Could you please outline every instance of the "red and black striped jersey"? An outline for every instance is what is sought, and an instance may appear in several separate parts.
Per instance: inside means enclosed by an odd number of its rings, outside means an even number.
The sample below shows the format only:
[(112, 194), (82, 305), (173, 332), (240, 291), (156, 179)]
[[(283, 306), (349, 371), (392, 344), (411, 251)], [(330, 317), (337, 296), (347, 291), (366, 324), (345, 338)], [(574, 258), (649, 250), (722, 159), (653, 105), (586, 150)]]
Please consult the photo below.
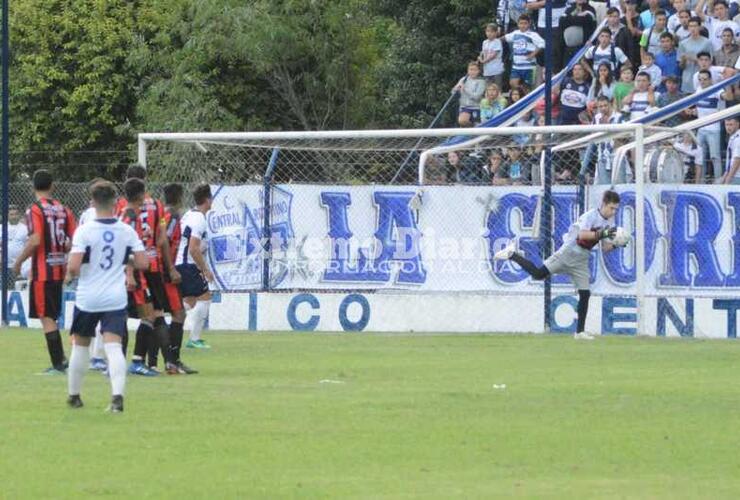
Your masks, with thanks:
[(40, 243), (32, 255), (31, 279), (38, 282), (57, 281), (63, 281), (65, 273), (66, 257), (72, 237), (76, 228), (76, 221), (71, 211), (56, 200), (48, 198), (40, 198), (28, 209), (26, 216), (29, 235), (34, 234), (39, 235)]
[(170, 207), (165, 207), (164, 217), (169, 245), (170, 249), (170, 253), (173, 264), (176, 260), (177, 253), (181, 239), (180, 218), (180, 214), (173, 212)]
[[(160, 272), (164, 269), (162, 257), (157, 242), (160, 233), (160, 229), (165, 223), (164, 207), (161, 201), (153, 198), (147, 193), (140, 208), (136, 210), (129, 208), (128, 203), (124, 198), (119, 198), (116, 208), (116, 212), (120, 219), (135, 229), (143, 244), (150, 262), (149, 271), (154, 272)], [(137, 221), (134, 225), (131, 218), (136, 217)]]

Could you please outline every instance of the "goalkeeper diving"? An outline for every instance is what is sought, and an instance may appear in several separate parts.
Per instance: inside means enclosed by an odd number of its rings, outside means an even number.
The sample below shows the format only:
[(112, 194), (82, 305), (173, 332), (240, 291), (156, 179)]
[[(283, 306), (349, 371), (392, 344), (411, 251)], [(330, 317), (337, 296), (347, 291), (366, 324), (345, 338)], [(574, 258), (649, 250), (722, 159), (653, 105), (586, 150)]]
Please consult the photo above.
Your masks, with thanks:
[(585, 331), (586, 320), (590, 295), (590, 281), (589, 258), (591, 250), (600, 243), (603, 252), (608, 252), (619, 246), (625, 246), (629, 239), (620, 228), (614, 226), (613, 219), (620, 202), (620, 194), (608, 189), (603, 195), (600, 207), (587, 211), (573, 224), (565, 237), (561, 247), (539, 267), (518, 252), (516, 240), (512, 240), (501, 250), (494, 255), (494, 260), (513, 260), (535, 279), (542, 280), (553, 274), (565, 274), (570, 276), (578, 292), (577, 321), (576, 339), (591, 340), (595, 336)]

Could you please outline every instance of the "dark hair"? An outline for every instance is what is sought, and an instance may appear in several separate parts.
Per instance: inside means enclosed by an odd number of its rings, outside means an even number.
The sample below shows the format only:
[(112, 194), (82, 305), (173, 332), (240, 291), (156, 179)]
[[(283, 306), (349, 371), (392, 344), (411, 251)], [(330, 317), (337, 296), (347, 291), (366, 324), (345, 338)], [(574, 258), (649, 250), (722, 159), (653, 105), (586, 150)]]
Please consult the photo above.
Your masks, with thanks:
[(644, 56), (648, 56), (654, 59), (655, 59), (655, 55), (651, 52), (647, 51), (644, 54)]
[(596, 76), (593, 83), (594, 87), (595, 94), (597, 95), (602, 91), (601, 85), (601, 81), (599, 76), (599, 72), (603, 66), (607, 69), (607, 82), (606, 80), (607, 85), (611, 85), (613, 82), (613, 75), (611, 67), (608, 63), (601, 62), (599, 65), (596, 72)]
[(33, 186), (34, 190), (39, 191), (47, 191), (51, 189), (53, 182), (53, 178), (51, 174), (48, 170), (43, 169), (39, 169), (34, 172), (33, 177)]
[(620, 202), (620, 195), (616, 191), (608, 190), (603, 193), (602, 202), (604, 204), (610, 204), (614, 203), (619, 204)]
[(712, 78), (712, 76), (710, 71), (708, 70), (701, 70), (696, 73), (700, 75), (703, 74), (709, 77), (710, 81)]
[(722, 30), (722, 34), (724, 34), (728, 32), (734, 36), (734, 32), (732, 28), (728, 27), (727, 27)]
[(607, 16), (615, 13), (618, 14), (620, 14), (620, 10), (614, 7), (610, 7), (606, 12)]
[(115, 187), (110, 181), (100, 180), (91, 187), (91, 196), (93, 200), (98, 208), (111, 208), (115, 203), (117, 192)]
[(606, 102), (610, 104), (611, 104), (611, 100), (606, 96), (605, 95), (601, 95), (597, 97), (596, 101), (599, 102)]
[(145, 193), (145, 186), (144, 182), (140, 179), (136, 178), (129, 178), (124, 184), (123, 188), (125, 197), (129, 202), (134, 201), (142, 197)]
[(529, 22), (531, 22), (531, 20), (530, 16), (526, 14), (523, 14), (519, 16), (518, 21), (522, 21), (523, 20)]
[(661, 40), (665, 39), (669, 39), (674, 42), (674, 38), (672, 34), (668, 32), (663, 32), (660, 37)]
[(177, 183), (170, 183), (164, 186), (163, 191), (165, 204), (171, 206), (180, 204), (182, 200), (184, 191), (182, 185)]
[(711, 54), (705, 51), (704, 51), (697, 53), (697, 59), (703, 57), (709, 57), (710, 59), (712, 58)]
[(647, 72), (641, 71), (639, 71), (635, 77), (636, 78), (642, 76), (648, 78), (650, 81), (650, 76)]
[(101, 177), (95, 177), (89, 182), (88, 187), (88, 194), (92, 197), (93, 188), (99, 183), (107, 180)]
[(207, 201), (208, 199), (212, 198), (211, 192), (210, 185), (206, 184), (201, 184), (196, 186), (192, 193), (194, 201), (196, 205), (200, 205)]
[(603, 28), (599, 31), (598, 35), (600, 36), (600, 35), (605, 33), (609, 35), (611, 37), (612, 34), (610, 29), (608, 28)]
[(665, 10), (659, 9), (661, 10), (657, 10), (654, 16), (655, 17), (662, 15), (663, 16), (667, 16), (667, 14)]
[(134, 178), (142, 180), (145, 180), (147, 172), (145, 167), (137, 163), (138, 164), (133, 164), (129, 166), (126, 172), (126, 179), (130, 179)]
[(716, 7), (718, 5), (722, 5), (726, 8), (728, 8), (728, 3), (724, 0), (715, 0), (712, 8)]
[(696, 16), (692, 16), (689, 20), (689, 24), (690, 23), (694, 22), (701, 26), (702, 25), (702, 21), (700, 17)]
[(731, 120), (737, 122), (739, 125), (740, 123), (740, 116), (736, 115), (732, 116), (731, 116), (725, 119), (725, 122)]

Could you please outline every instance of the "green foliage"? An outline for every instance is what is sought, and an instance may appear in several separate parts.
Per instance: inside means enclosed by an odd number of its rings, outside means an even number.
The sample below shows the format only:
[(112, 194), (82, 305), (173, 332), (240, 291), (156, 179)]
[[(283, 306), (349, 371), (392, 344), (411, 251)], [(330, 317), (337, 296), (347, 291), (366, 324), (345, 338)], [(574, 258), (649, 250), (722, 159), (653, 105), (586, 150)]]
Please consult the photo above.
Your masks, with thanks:
[[(135, 1), (113, 0), (16, 0), (11, 3), (11, 87), (12, 151), (23, 152), (13, 164), (16, 178), (44, 163), (57, 167), (58, 174), (72, 180), (98, 175), (116, 176), (134, 155), (135, 134), (142, 131), (187, 131), (425, 127), (449, 95), (449, 90), (463, 72), (466, 61), (476, 56), (489, 6), (487, 1), (296, 0), (161, 0)], [(85, 166), (64, 156), (71, 151), (129, 151)], [(33, 156), (34, 164), (22, 161)]]

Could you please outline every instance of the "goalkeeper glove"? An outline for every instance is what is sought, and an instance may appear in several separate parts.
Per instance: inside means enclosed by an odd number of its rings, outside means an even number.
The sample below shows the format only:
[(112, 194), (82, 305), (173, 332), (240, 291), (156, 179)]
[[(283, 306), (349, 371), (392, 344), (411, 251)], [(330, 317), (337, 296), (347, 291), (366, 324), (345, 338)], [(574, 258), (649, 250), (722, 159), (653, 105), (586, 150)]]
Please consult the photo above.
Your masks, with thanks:
[(598, 239), (600, 240), (607, 239), (611, 239), (615, 236), (617, 229), (616, 227), (608, 227), (601, 229), (597, 230)]

